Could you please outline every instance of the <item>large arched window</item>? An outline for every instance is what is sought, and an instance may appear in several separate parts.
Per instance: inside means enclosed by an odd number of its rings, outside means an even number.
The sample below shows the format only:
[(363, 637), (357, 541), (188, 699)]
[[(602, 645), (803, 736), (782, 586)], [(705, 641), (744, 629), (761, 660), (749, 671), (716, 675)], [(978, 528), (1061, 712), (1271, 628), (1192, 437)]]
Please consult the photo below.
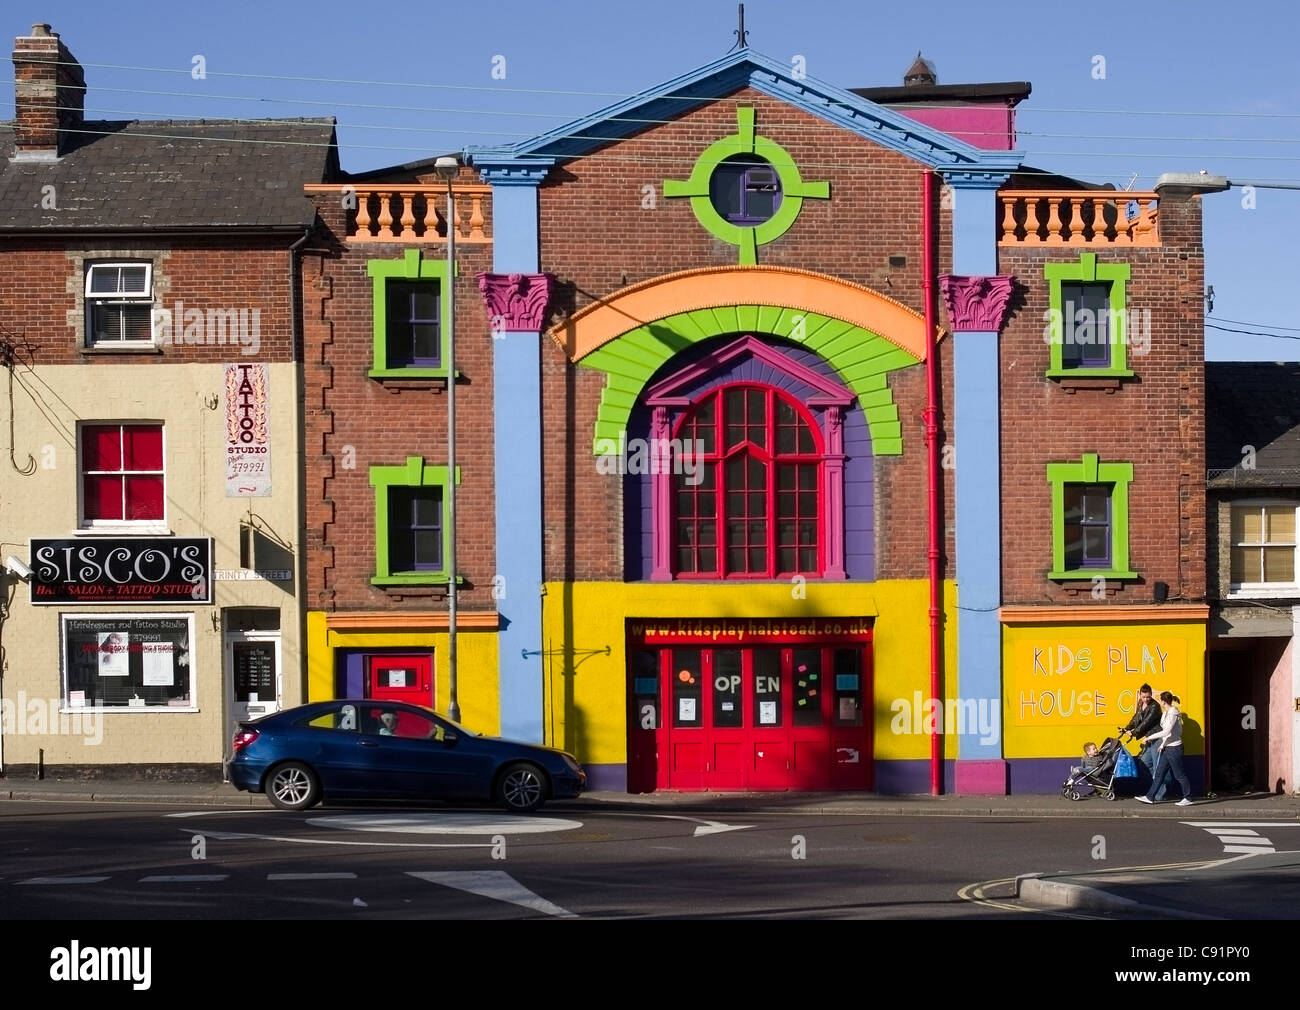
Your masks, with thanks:
[(822, 502), (824, 447), (820, 430), (805, 407), (777, 388), (755, 384), (733, 384), (711, 390), (692, 405), (677, 425), (675, 436), (694, 464), (674, 474), (673, 565), (677, 578), (777, 578), (798, 575), (821, 577), (825, 569), (823, 526), (826, 505)]

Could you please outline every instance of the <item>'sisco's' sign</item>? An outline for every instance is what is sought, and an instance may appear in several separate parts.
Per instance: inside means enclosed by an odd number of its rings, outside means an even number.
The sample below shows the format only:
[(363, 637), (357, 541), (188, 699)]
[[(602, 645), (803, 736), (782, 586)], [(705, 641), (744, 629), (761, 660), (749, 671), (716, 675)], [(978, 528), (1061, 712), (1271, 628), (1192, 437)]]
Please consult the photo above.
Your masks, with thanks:
[(210, 538), (125, 538), (86, 540), (31, 540), (32, 559), (31, 602), (35, 604), (91, 604), (137, 602), (212, 603), (212, 542)]

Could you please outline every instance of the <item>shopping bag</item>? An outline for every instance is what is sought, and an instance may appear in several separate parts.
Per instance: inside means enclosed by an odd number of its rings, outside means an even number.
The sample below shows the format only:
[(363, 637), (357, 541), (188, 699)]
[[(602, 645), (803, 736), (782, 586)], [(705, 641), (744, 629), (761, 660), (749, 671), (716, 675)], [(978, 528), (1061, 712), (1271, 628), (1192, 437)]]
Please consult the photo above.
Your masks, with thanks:
[(1117, 756), (1115, 771), (1115, 778), (1133, 778), (1137, 777), (1138, 773), (1136, 761), (1126, 748), (1121, 747)]

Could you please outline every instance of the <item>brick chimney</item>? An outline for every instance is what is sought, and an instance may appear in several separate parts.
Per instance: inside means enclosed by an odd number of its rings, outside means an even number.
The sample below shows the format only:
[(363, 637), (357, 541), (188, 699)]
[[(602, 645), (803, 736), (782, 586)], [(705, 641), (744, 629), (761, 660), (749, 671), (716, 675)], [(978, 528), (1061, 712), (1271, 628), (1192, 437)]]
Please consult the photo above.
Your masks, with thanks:
[(56, 158), (72, 138), (60, 132), (80, 128), (83, 122), (85, 88), (83, 68), (48, 24), (33, 24), (31, 35), (16, 37), (13, 55), (16, 82), (15, 97), (15, 160), (39, 160)]

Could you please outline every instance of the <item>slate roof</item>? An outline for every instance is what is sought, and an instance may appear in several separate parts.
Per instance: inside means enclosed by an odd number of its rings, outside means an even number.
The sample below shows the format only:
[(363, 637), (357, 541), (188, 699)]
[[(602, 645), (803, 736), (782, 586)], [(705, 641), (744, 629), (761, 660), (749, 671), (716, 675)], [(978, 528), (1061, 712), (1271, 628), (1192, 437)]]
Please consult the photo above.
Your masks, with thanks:
[[(70, 146), (57, 161), (13, 161), (14, 137), (11, 124), (0, 124), (0, 233), (17, 231), (194, 229), (220, 227), (267, 230), (304, 228), (314, 220), (313, 204), (303, 194), (304, 183), (331, 181), (339, 174), (334, 118), (319, 119), (171, 121), (85, 121), (82, 132), (64, 135)], [(46, 185), (53, 185), (57, 209), (42, 209)]]
[[(1251, 487), (1300, 488), (1300, 363), (1236, 362), (1206, 361), (1206, 463), (1210, 488), (1247, 488)], [(1255, 447), (1255, 469), (1242, 468), (1244, 446)]]

